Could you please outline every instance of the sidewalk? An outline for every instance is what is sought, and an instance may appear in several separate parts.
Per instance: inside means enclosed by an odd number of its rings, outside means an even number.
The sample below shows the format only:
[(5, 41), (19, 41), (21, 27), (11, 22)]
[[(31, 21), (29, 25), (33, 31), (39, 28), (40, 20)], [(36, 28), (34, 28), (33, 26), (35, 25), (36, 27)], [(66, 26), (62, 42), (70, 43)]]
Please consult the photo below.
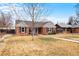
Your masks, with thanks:
[(79, 41), (70, 39), (61, 38), (57, 37), (53, 37), (53, 38), (63, 40), (72, 42), (79, 43)]
[(13, 36), (11, 34), (7, 34), (2, 37), (0, 37), (0, 41), (3, 41), (6, 37)]
[[(51, 37), (57, 39), (68, 41), (72, 42), (79, 43), (79, 40), (75, 40), (73, 37), (73, 39), (69, 39), (61, 38), (56, 36), (48, 35), (48, 37)], [(45, 37), (46, 37), (46, 36), (45, 35)]]

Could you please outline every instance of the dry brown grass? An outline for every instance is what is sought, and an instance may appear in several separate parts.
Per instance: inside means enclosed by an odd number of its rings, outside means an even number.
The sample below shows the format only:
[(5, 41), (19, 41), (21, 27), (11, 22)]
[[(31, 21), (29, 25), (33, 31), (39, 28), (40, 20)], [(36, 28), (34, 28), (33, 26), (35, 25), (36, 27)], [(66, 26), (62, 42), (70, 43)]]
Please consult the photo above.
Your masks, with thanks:
[(79, 41), (79, 34), (64, 34), (66, 35), (63, 34), (58, 35), (60, 36), (56, 35), (59, 37), (68, 39), (75, 40)]
[(49, 38), (51, 37), (45, 36), (47, 37), (40, 36), (36, 37), (38, 36), (35, 36), (35, 40), (34, 41), (30, 40), (33, 38), (30, 36), (18, 36), (14, 35), (16, 36), (12, 36), (5, 39), (4, 42), (1, 42), (1, 46), (2, 46), (0, 49), (0, 55), (4, 56), (8, 56), (6, 55), (11, 56), (37, 56), (35, 55), (41, 56), (39, 55), (44, 56), (48, 55), (46, 56), (55, 55), (79, 55), (79, 44), (66, 41), (59, 40), (57, 39), (53, 39), (53, 37)]

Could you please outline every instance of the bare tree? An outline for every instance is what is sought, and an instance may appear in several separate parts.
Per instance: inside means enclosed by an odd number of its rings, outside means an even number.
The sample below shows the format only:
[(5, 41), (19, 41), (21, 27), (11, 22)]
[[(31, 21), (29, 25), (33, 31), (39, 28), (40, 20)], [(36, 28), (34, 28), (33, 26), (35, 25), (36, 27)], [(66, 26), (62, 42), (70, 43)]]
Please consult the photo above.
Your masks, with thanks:
[(0, 19), (1, 25), (2, 27), (6, 27), (8, 29), (9, 28), (10, 29), (12, 27), (13, 23), (11, 18), (11, 14), (10, 13), (6, 14), (1, 11), (0, 13), (1, 15)]
[(74, 20), (72, 16), (70, 17), (69, 18), (68, 24), (71, 25), (73, 24)]
[(68, 24), (72, 25), (76, 25), (79, 24), (79, 4), (76, 4), (75, 6), (76, 16), (73, 16), (69, 17), (69, 19)]
[[(46, 9), (45, 8), (41, 7), (41, 5), (36, 3), (29, 3), (29, 4), (25, 3), (22, 4), (22, 12), (24, 12), (26, 17), (23, 16), (23, 15), (19, 13), (19, 11), (17, 10), (17, 7), (15, 5), (9, 5), (10, 8), (9, 8), (11, 10), (11, 13), (15, 12), (14, 13), (18, 17), (18, 19), (21, 19), (21, 16), (25, 20), (25, 18), (29, 17), (32, 22), (32, 40), (34, 40), (34, 32), (35, 32), (35, 29), (34, 26), (35, 26), (35, 23), (36, 21), (43, 21), (43, 20), (39, 19), (44, 16), (47, 16), (47, 12), (49, 11)], [(11, 8), (13, 8), (11, 9)], [(45, 21), (45, 20), (44, 21)]]
[[(16, 19), (20, 20), (24, 19), (25, 21), (25, 17), (21, 14), (23, 13), (23, 10), (19, 11), (20, 9), (18, 8), (24, 9), (22, 7), (22, 3), (21, 5), (20, 3), (21, 7), (17, 7), (16, 4), (9, 4), (8, 7), (9, 5), (9, 9), (12, 15), (16, 16)], [(22, 13), (20, 13), (21, 11)]]
[(69, 19), (68, 24), (71, 25), (76, 25), (79, 17), (79, 4), (77, 4), (75, 5), (76, 17), (74, 16), (70, 16)]
[[(34, 40), (34, 36), (35, 28), (34, 29), (35, 23), (36, 21), (40, 21), (40, 17), (45, 16), (47, 12), (47, 9), (42, 8), (40, 5), (40, 4), (35, 3), (31, 3), (27, 4), (24, 3), (23, 5), (23, 9), (26, 14), (26, 16), (29, 16), (32, 22), (32, 40)], [(45, 20), (44, 19), (44, 21), (45, 21)]]

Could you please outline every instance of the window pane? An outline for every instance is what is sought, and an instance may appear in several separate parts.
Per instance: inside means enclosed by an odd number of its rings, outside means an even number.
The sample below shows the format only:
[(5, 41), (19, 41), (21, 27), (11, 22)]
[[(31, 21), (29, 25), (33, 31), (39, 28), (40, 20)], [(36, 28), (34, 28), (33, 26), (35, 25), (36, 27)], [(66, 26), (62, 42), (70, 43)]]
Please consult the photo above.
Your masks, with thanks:
[(24, 32), (24, 27), (22, 27), (22, 32)]
[(48, 28), (48, 33), (51, 33), (52, 32), (52, 28)]

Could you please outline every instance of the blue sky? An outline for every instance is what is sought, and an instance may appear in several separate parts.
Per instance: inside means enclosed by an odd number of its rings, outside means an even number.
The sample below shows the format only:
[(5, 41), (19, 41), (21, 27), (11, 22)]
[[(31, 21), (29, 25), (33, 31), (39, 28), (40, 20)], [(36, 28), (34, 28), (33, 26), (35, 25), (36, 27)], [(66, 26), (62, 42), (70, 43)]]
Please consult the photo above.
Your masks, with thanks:
[(45, 7), (50, 10), (49, 13), (50, 16), (54, 18), (53, 20), (52, 18), (52, 22), (54, 20), (56, 22), (67, 22), (69, 17), (75, 15), (76, 14), (75, 9), (75, 5), (77, 4), (73, 3), (56, 3), (52, 4), (53, 3), (49, 4), (45, 4)]
[[(45, 3), (40, 5), (42, 6), (40, 7), (43, 7), (47, 9), (48, 11), (48, 16), (44, 17), (51, 21), (55, 23), (60, 22), (67, 22), (69, 17), (76, 14), (75, 11), (75, 5), (77, 4), (73, 3)], [(7, 3), (6, 4), (2, 3), (0, 5), (0, 9), (2, 10), (8, 10), (8, 8), (6, 9), (5, 5), (6, 6), (11, 5)], [(15, 4), (16, 6), (20, 8), (21, 4)]]

